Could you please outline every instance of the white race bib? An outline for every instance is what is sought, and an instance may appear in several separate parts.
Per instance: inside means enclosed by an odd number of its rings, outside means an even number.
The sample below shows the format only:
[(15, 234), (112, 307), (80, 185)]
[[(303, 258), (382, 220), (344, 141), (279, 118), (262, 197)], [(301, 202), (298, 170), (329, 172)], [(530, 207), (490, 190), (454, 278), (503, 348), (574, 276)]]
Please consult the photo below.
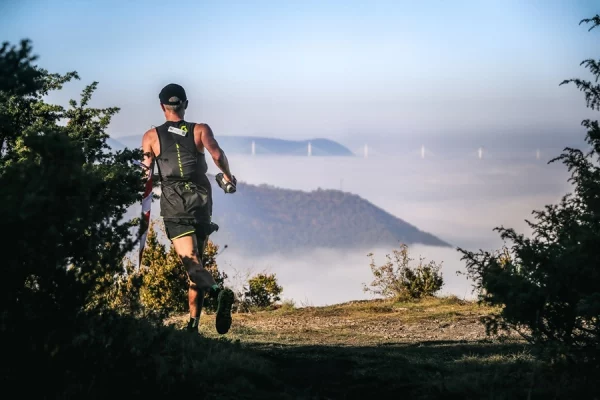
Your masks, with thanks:
[(169, 132), (177, 134), (181, 136), (186, 136), (187, 130), (183, 130), (172, 126), (171, 125), (168, 129)]

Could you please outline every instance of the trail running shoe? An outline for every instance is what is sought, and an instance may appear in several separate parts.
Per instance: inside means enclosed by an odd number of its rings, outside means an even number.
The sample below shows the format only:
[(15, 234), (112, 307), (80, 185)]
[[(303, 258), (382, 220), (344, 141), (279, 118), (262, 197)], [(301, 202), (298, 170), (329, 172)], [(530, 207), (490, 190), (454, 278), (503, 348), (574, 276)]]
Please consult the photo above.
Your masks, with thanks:
[(215, 323), (216, 329), (219, 334), (224, 334), (228, 332), (231, 326), (232, 320), (231, 313), (234, 300), (234, 294), (232, 290), (227, 288), (223, 288), (219, 293), (217, 297), (217, 304), (216, 319)]
[(187, 332), (198, 333), (199, 333), (199, 326), (193, 324), (193, 321), (189, 321), (185, 329), (186, 329)]

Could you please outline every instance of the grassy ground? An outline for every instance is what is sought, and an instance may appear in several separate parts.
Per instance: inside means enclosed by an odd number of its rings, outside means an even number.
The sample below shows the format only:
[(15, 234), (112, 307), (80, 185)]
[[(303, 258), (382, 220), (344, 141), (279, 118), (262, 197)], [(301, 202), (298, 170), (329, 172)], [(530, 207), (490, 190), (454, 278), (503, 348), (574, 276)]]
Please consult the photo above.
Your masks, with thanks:
[[(479, 318), (496, 311), (454, 298), (444, 298), (402, 303), (383, 301), (361, 301), (332, 306), (295, 309), (290, 307), (247, 314), (235, 314), (232, 329), (226, 336), (246, 350), (259, 356), (272, 365), (277, 379), (293, 390), (293, 395), (288, 388), (281, 398), (316, 399), (351, 399), (374, 395), (378, 398), (445, 399), (535, 399), (600, 398), (593, 393), (588, 374), (571, 371), (538, 360), (527, 344), (515, 336), (500, 338), (486, 336), (485, 329)], [(218, 338), (214, 328), (214, 315), (202, 315), (201, 335), (208, 338)], [(184, 326), (186, 315), (170, 320), (173, 325)]]

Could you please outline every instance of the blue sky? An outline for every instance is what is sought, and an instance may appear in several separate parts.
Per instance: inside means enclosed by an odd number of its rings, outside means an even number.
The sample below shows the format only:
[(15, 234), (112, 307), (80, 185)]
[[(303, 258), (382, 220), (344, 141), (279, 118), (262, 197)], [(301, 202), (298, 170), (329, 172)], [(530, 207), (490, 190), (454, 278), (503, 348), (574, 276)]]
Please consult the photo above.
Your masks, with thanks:
[(78, 71), (82, 80), (67, 86), (63, 93), (52, 95), (52, 100), (66, 104), (66, 99), (76, 97), (83, 86), (95, 80), (100, 82), (93, 105), (122, 107), (111, 126), (113, 136), (142, 134), (151, 125), (162, 121), (157, 95), (164, 83), (177, 82), (185, 86), (191, 103), (186, 118), (209, 123), (217, 135), (258, 135), (297, 139), (327, 137), (355, 147), (368, 140), (383, 146), (442, 139), (454, 142), (474, 142), (476, 146), (504, 138), (514, 138), (517, 142), (542, 141), (562, 147), (567, 139), (583, 136), (580, 119), (596, 115), (585, 108), (584, 96), (573, 87), (557, 86), (564, 78), (589, 76), (579, 64), (583, 59), (597, 57), (600, 29), (589, 32), (579, 21), (600, 12), (600, 4), (584, 0), (376, 1), (127, 1), (44, 1), (25, 0), (0, 3), (0, 36), (11, 43), (30, 37), (41, 66), (53, 72)]

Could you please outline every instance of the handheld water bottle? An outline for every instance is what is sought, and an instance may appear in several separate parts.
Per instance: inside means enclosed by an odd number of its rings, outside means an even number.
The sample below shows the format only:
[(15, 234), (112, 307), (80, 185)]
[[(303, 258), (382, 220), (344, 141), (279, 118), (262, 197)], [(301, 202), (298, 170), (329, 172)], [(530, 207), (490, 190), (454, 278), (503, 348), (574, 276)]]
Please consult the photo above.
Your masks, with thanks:
[(237, 183), (236, 177), (232, 176), (233, 180), (233, 182), (227, 181), (225, 178), (223, 173), (219, 173), (214, 177), (217, 182), (220, 188), (223, 189), (225, 193), (234, 193), (236, 192), (236, 188), (235, 184)]

